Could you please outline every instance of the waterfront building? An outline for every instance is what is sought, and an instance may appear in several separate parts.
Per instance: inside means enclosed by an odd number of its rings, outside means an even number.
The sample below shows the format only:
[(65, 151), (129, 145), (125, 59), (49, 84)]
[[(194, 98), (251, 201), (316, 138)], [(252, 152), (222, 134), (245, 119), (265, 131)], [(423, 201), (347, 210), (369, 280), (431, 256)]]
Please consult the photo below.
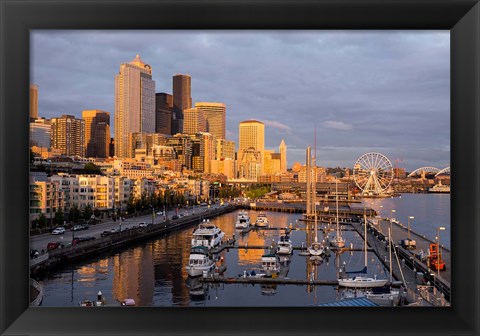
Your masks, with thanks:
[(156, 117), (155, 128), (155, 132), (165, 134), (172, 135), (172, 125), (173, 103), (173, 96), (169, 94), (165, 93), (156, 93), (155, 96), (156, 101), (155, 108)]
[(61, 154), (69, 156), (78, 156), (85, 157), (85, 152), (84, 140), (85, 134), (85, 124), (84, 120), (75, 118), (73, 115), (62, 115), (61, 117), (53, 118), (51, 120), (51, 147), (60, 150)]
[(279, 147), (280, 157), (280, 171), (283, 173), (287, 172), (287, 147), (283, 138), (282, 140)]
[(175, 74), (173, 77), (173, 104), (172, 127), (172, 134), (183, 133), (184, 110), (192, 107), (191, 88), (191, 78), (189, 75), (181, 74)]
[(55, 213), (64, 207), (64, 195), (59, 183), (54, 181), (49, 181), (45, 173), (37, 174), (31, 173), (30, 178), (29, 189), (30, 209), (29, 209), (31, 221), (37, 219), (40, 214), (44, 214), (48, 220), (53, 219)]
[(131, 158), (127, 158), (122, 160), (118, 159), (114, 160), (114, 171), (122, 176), (127, 177), (131, 179), (146, 178), (153, 178), (153, 170), (151, 169), (151, 165), (146, 162), (138, 161)]
[(155, 110), (155, 82), (152, 78), (152, 71), (151, 66), (143, 62), (138, 54), (130, 63), (121, 63), (119, 74), (115, 76), (115, 155), (119, 158), (131, 157), (128, 151), (129, 145), (129, 134), (137, 132), (140, 133), (154, 133), (156, 125)]
[(138, 178), (133, 180), (133, 195), (135, 199), (139, 199), (144, 195), (150, 196), (150, 195), (154, 194), (157, 188), (157, 184), (155, 180), (151, 178), (148, 178), (144, 177), (142, 178)]
[(30, 120), (31, 122), (38, 119), (38, 85), (31, 83), (33, 84), (30, 84), (29, 96), (29, 100)]
[(203, 111), (197, 108), (190, 108), (184, 110), (184, 114), (183, 133), (188, 134), (194, 134), (200, 132), (207, 132), (206, 120)]
[(120, 210), (125, 209), (128, 201), (130, 197), (133, 192), (133, 180), (125, 176), (113, 176), (114, 184), (114, 204), (115, 208)]
[(195, 102), (195, 108), (202, 112), (206, 123), (206, 132), (212, 134), (215, 139), (226, 139), (226, 106), (224, 103), (214, 102)]
[(264, 124), (256, 120), (246, 120), (239, 123), (239, 148), (238, 152), (240, 164), (239, 165), (239, 170), (240, 178), (255, 179), (263, 173), (264, 165), (264, 143), (265, 131)]
[(110, 113), (100, 110), (84, 110), (82, 113), (82, 118), (85, 122), (85, 148), (87, 157), (104, 158), (109, 157), (110, 128)]
[(30, 123), (30, 146), (34, 146), (42, 148), (48, 150), (51, 148), (51, 125), (49, 120), (43, 119), (37, 119)]

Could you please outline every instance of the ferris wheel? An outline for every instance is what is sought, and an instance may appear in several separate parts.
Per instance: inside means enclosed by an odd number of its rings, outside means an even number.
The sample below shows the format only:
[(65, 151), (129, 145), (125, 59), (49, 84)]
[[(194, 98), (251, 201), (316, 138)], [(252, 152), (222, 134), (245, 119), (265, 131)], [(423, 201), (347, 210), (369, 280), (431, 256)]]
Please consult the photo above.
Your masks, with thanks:
[(381, 196), (385, 194), (393, 179), (393, 168), (389, 159), (385, 156), (383, 154), (371, 152), (372, 153), (367, 153), (358, 158), (354, 166), (353, 173), (354, 180), (356, 184), (362, 191), (362, 195), (371, 196)]

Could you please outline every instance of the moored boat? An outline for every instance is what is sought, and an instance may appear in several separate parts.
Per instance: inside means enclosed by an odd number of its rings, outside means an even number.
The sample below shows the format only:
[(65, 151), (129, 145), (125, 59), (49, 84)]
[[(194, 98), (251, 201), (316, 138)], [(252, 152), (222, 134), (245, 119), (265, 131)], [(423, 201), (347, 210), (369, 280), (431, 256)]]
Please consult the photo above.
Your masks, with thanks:
[(267, 227), (269, 223), (267, 215), (264, 213), (262, 212), (258, 214), (255, 222), (255, 226), (258, 227)]
[(207, 220), (204, 220), (195, 230), (193, 233), (193, 237), (191, 242), (191, 246), (205, 246), (209, 248), (212, 248), (222, 243), (222, 240), (225, 234), (222, 230)]
[(208, 272), (212, 271), (215, 267), (215, 262), (212, 255), (208, 250), (208, 247), (204, 246), (196, 246), (192, 247), (189, 258), (189, 264), (185, 267), (189, 276), (194, 277), (202, 275), (204, 271)]
[(290, 236), (285, 235), (283, 236), (281, 236), (280, 239), (277, 244), (276, 250), (277, 254), (282, 255), (288, 255), (292, 254), (293, 248), (292, 242), (289, 237)]
[(275, 254), (264, 254), (261, 259), (262, 263), (262, 270), (265, 274), (267, 276), (277, 276), (280, 271), (280, 265), (278, 260)]
[(251, 223), (250, 224), (250, 219), (249, 214), (245, 211), (240, 211), (238, 215), (237, 222), (236, 220), (235, 227), (238, 229), (245, 229), (249, 227)]

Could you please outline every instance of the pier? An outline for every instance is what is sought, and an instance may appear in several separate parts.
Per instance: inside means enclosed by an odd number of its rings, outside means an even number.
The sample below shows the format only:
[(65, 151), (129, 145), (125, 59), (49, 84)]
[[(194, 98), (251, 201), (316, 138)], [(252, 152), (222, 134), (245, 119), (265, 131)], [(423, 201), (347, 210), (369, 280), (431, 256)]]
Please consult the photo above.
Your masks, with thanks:
[(200, 278), (200, 282), (211, 283), (239, 284), (273, 284), (296, 285), (306, 285), (329, 286), (333, 286), (338, 285), (338, 280), (318, 280), (296, 279), (292, 279), (280, 277), (276, 278), (258, 277), (251, 276), (245, 277), (231, 277), (227, 278), (211, 276), (210, 277)]

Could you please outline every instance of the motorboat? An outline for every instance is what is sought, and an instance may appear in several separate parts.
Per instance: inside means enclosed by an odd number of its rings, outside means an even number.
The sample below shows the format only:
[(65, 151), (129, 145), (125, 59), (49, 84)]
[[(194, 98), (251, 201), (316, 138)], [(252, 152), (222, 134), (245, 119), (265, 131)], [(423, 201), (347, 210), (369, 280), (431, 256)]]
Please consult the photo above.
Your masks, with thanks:
[(189, 259), (189, 264), (185, 267), (189, 276), (192, 277), (196, 277), (204, 274), (204, 271), (208, 272), (212, 271), (215, 267), (215, 262), (213, 257), (206, 246), (196, 246), (191, 248)]
[(316, 241), (315, 240), (308, 248), (308, 254), (311, 256), (321, 256), (324, 252), (324, 248), (322, 244), (320, 242)]
[(249, 227), (250, 225), (250, 218), (247, 212), (245, 211), (240, 211), (238, 215), (237, 221), (236, 221), (235, 225), (236, 229), (245, 229)]
[(267, 216), (265, 213), (262, 212), (258, 214), (255, 222), (255, 226), (258, 227), (267, 227), (269, 223)]
[(96, 300), (91, 300), (85, 299), (79, 303), (79, 306), (84, 307), (94, 307), (105, 306), (106, 304), (106, 302), (101, 291), (100, 290), (97, 294), (97, 296)]
[(136, 304), (135, 300), (130, 298), (128, 298), (124, 299), (121, 303), (121, 306), (135, 306)]
[(193, 237), (191, 242), (191, 246), (205, 246), (209, 248), (212, 248), (222, 243), (223, 238), (225, 234), (222, 230), (207, 220), (203, 219), (205, 220), (195, 229), (193, 233)]
[(293, 246), (289, 236), (285, 235), (284, 235), (282, 236), (281, 236), (277, 244), (276, 251), (278, 255), (288, 255), (292, 254), (293, 250)]
[(262, 265), (262, 271), (264, 272), (267, 277), (272, 276), (277, 276), (280, 271), (280, 265), (276, 255), (274, 254), (264, 254), (261, 259)]

